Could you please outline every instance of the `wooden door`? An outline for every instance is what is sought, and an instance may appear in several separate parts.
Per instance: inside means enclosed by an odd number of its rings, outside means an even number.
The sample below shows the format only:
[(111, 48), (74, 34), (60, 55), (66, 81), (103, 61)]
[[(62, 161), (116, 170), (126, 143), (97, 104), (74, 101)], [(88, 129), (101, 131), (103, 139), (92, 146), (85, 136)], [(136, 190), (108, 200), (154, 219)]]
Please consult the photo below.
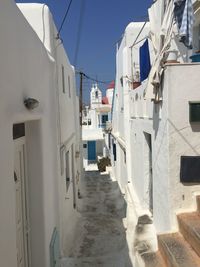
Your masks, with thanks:
[(96, 141), (88, 141), (88, 160), (91, 161), (95, 161), (96, 159)]

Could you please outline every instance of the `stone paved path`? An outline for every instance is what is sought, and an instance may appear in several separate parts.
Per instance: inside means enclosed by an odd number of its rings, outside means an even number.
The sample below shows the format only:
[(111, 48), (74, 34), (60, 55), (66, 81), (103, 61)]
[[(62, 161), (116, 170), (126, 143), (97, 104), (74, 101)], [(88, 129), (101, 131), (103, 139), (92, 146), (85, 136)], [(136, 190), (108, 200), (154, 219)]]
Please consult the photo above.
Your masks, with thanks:
[(111, 180), (109, 175), (102, 175), (97, 171), (86, 172), (86, 174), (82, 184), (81, 193), (82, 200), (79, 209), (81, 216), (77, 226), (76, 238), (75, 238), (73, 246), (73, 251), (70, 252), (69, 257), (63, 260), (63, 267), (130, 267), (132, 266), (129, 260), (125, 229), (123, 223), (123, 219), (125, 215), (125, 203), (123, 197), (120, 192), (117, 182)]

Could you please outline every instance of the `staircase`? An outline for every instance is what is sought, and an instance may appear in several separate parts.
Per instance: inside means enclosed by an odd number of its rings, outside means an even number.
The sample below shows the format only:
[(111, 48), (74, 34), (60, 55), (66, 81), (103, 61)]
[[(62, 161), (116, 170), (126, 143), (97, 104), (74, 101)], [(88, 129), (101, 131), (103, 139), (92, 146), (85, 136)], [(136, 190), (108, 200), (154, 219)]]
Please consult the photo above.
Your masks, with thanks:
[(178, 217), (179, 228), (179, 232), (176, 233), (164, 234), (158, 236), (159, 250), (157, 253), (149, 253), (142, 256), (144, 263), (144, 267), (200, 267), (200, 196), (197, 196), (197, 211), (195, 212), (179, 214)]

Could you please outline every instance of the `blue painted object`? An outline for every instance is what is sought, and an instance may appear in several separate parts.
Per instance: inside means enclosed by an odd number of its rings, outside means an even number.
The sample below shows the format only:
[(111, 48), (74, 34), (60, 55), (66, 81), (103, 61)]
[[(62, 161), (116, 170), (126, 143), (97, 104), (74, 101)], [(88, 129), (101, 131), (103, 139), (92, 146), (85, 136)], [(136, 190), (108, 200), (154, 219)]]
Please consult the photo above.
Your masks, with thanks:
[(88, 160), (91, 161), (95, 161), (96, 159), (96, 141), (88, 141)]
[(59, 238), (59, 234), (56, 228), (54, 228), (54, 229), (51, 240), (50, 247), (50, 266), (53, 267), (60, 267), (60, 249), (59, 245), (60, 243)]
[(142, 46), (141, 46), (139, 51), (140, 55), (140, 80), (141, 82), (147, 79), (150, 71), (151, 70), (151, 66), (150, 57), (149, 48), (148, 39), (147, 39)]
[(200, 62), (200, 53), (196, 54), (192, 54), (194, 55), (190, 56), (190, 59), (192, 59), (192, 62)]

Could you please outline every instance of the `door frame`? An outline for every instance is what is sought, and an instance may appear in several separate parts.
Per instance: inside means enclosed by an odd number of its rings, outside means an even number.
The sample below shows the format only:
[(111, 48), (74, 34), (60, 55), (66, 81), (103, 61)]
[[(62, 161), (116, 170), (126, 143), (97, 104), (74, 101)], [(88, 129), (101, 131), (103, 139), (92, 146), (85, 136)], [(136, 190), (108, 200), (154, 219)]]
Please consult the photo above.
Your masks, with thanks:
[[(26, 144), (26, 140), (25, 136), (24, 136), (13, 140), (14, 144), (14, 157), (16, 152), (21, 148), (19, 147), (23, 147), (23, 159), (24, 177), (22, 182), (21, 183), (21, 188), (22, 206), (22, 210), (23, 230), (23, 235), (24, 255), (24, 262), (26, 267), (31, 267), (31, 250), (30, 243), (31, 245), (30, 238), (31, 234), (30, 233), (30, 219), (29, 202), (28, 185), (27, 166), (27, 161)], [(14, 170), (15, 172), (15, 167)]]

